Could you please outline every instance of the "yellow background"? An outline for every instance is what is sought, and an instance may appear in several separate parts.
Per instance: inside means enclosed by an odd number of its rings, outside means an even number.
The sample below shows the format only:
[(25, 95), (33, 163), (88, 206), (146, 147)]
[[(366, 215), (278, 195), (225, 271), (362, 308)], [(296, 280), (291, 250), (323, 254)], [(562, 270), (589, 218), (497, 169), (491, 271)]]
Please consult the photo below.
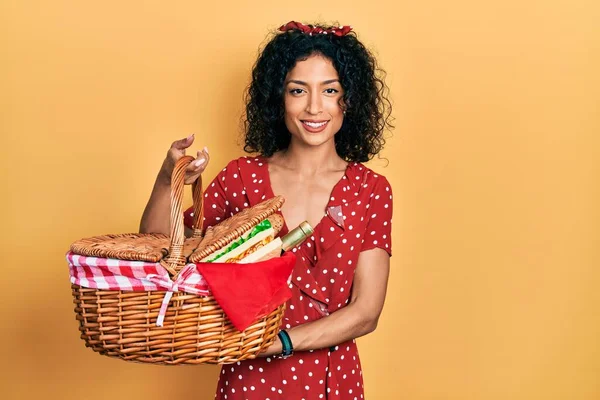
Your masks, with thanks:
[(237, 144), (242, 97), (257, 50), (268, 30), (290, 20), (334, 20), (354, 26), (363, 41), (376, 51), (392, 91), (396, 129), (382, 155), (391, 162), (375, 161), (368, 165), (388, 177), (395, 191), (392, 272), (385, 310), (377, 331), (359, 341), (364, 368), (367, 399), (545, 399), (600, 399), (600, 229), (599, 12), (598, 1), (372, 1), (356, 3), (306, 0), (298, 2), (109, 1), (105, 2), (5, 0), (0, 3), (0, 112), (2, 191), (2, 286), (0, 342), (2, 346), (1, 399), (212, 399), (218, 371), (214, 366), (166, 367), (132, 364), (96, 355), (78, 337), (64, 255), (71, 241), (96, 234), (134, 232), (169, 142), (196, 132), (198, 149), (207, 144), (213, 157), (205, 176), (210, 180), (229, 160), (243, 153)]

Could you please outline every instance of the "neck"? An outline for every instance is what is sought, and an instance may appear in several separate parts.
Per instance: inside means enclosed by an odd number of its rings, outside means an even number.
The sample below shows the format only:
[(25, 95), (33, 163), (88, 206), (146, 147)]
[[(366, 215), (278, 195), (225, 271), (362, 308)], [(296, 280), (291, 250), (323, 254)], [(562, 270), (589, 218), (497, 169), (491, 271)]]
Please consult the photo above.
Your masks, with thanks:
[(275, 154), (273, 157), (278, 164), (283, 164), (286, 168), (297, 172), (305, 176), (313, 176), (325, 171), (338, 170), (346, 168), (347, 163), (336, 153), (333, 138), (331, 141), (320, 146), (315, 147), (299, 144), (292, 140), (288, 148)]

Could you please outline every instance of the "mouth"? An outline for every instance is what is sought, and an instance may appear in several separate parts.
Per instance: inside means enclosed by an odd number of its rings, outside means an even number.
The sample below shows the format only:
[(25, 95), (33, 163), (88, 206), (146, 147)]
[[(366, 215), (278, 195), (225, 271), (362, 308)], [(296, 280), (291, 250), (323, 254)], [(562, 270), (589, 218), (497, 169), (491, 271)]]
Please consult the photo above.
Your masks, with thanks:
[(329, 121), (327, 120), (315, 121), (305, 120), (301, 120), (301, 122), (305, 129), (310, 132), (316, 133), (321, 131), (324, 130), (327, 125)]

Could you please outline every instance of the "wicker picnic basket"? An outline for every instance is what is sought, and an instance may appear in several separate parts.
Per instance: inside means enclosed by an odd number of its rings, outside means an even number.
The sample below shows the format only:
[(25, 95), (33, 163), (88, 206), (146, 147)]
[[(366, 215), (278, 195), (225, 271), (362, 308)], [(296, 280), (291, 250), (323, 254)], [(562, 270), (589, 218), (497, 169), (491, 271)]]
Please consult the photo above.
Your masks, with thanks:
[[(181, 292), (172, 293), (162, 327), (155, 324), (166, 291), (143, 291), (101, 290), (72, 284), (72, 291), (81, 337), (88, 347), (101, 354), (130, 361), (170, 365), (187, 364), (228, 364), (255, 357), (274, 342), (278, 332), (285, 305), (283, 304), (241, 332), (234, 327), (212, 295), (203, 296)], [(203, 219), (203, 199), (201, 178), (193, 188), (194, 208), (194, 236), (185, 240), (182, 207), (185, 169), (194, 158), (187, 156), (178, 161), (173, 172), (171, 188), (171, 229), (170, 236), (159, 234), (139, 234), (107, 235), (76, 241), (71, 247), (71, 251), (79, 255), (137, 261), (159, 262), (175, 278), (189, 260), (198, 260), (226, 245), (278, 210), (283, 203), (283, 198), (279, 196), (242, 211), (202, 234), (200, 227)]]

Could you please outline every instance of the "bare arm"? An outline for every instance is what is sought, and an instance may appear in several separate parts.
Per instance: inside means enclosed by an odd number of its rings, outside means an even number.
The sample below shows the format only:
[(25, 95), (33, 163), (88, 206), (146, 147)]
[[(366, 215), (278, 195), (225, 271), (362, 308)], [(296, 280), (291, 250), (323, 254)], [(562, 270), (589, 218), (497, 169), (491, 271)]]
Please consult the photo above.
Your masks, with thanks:
[[(351, 300), (347, 306), (321, 319), (297, 326), (287, 331), (290, 336), (295, 351), (299, 351), (324, 348), (333, 346), (351, 339), (365, 335), (375, 330), (385, 301), (390, 265), (388, 253), (384, 249), (376, 248), (362, 252), (359, 256), (354, 279)], [(276, 340), (274, 344), (265, 351), (261, 356), (267, 356), (281, 353), (282, 349), (280, 340)]]
[[(173, 142), (158, 174), (150, 197), (142, 216), (139, 229), (140, 233), (160, 233), (169, 234), (170, 224), (170, 182), (173, 169), (176, 162), (185, 155), (186, 149), (190, 147), (194, 141), (194, 135), (188, 136), (190, 137)], [(197, 151), (197, 157), (188, 167), (186, 171), (185, 184), (192, 184), (201, 174), (208, 164), (209, 160), (208, 150), (205, 147), (203, 151)]]

